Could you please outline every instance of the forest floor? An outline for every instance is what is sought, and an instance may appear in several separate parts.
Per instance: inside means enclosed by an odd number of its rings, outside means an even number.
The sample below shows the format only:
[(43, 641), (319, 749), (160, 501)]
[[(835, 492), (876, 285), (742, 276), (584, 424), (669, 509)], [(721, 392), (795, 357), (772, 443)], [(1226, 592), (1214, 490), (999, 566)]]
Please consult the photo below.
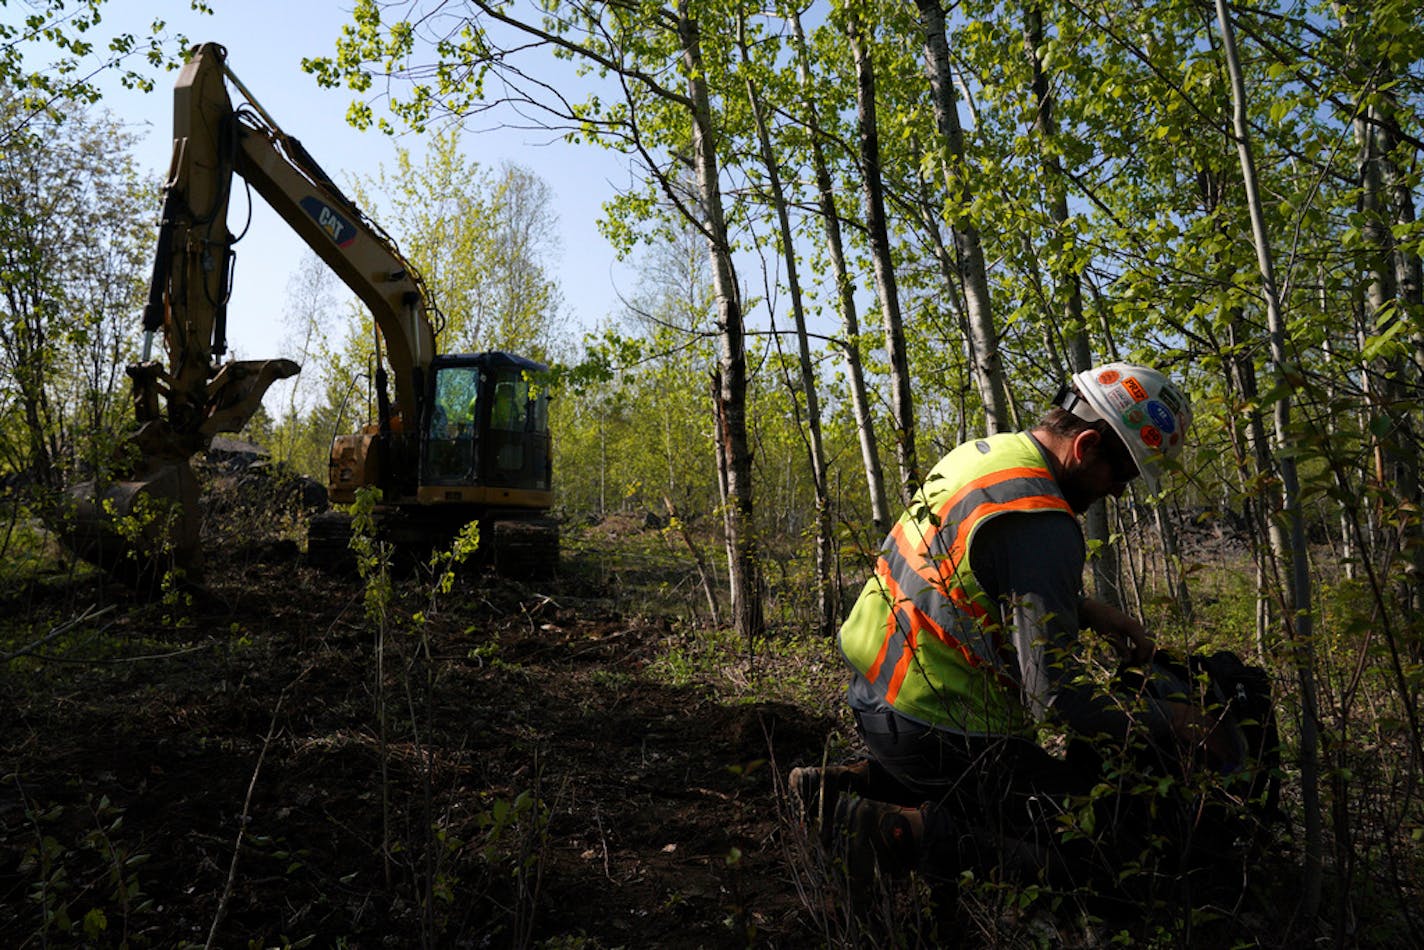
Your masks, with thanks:
[[(1016, 896), (971, 918), (923, 914), (930, 891), (911, 889), (867, 918), (853, 918), (801, 833), (782, 787), (790, 767), (848, 754), (842, 667), (833, 645), (790, 630), (805, 606), (773, 605), (772, 635), (749, 656), (743, 644), (694, 621), (705, 605), (688, 558), (664, 534), (624, 518), (572, 530), (557, 577), (525, 582), (462, 571), (446, 592), (425, 573), (396, 578), (381, 623), (369, 584), (307, 568), (294, 545), (248, 523), (212, 540), (205, 582), (142, 598), (91, 573), (32, 575), (0, 596), (0, 891), (0, 946), (685, 947), (1101, 943), (1093, 933), (1069, 935), (1044, 919), (1015, 918)], [(1237, 917), (1230, 934), (1269, 934), (1269, 921)]]
[[(708, 656), (673, 613), (630, 612), (629, 571), (612, 574), (607, 553), (539, 584), (461, 576), (445, 595), (417, 576), (398, 579), (384, 627), (367, 615), (362, 582), (307, 569), (291, 544), (257, 543), (212, 552), (205, 584), (146, 601), (92, 577), (57, 577), (4, 594), (3, 614), (26, 624), (6, 631), (7, 654), (93, 605), (103, 614), (8, 664), (0, 710), (0, 946), (84, 944), (267, 946), (657, 946), (815, 945), (786, 865), (787, 813), (775, 775), (819, 757), (836, 724), (813, 695), (798, 703), (758, 695), (754, 679), (777, 680), (768, 663)], [(615, 539), (606, 529), (584, 547), (591, 555)]]

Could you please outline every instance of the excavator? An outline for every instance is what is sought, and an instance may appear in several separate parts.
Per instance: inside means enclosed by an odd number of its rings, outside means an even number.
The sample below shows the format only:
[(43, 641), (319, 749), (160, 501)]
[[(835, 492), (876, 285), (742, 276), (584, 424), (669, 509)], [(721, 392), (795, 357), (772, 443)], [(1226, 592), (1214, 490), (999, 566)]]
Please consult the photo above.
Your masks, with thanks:
[[(448, 542), (471, 521), (479, 523), (481, 546), (497, 569), (512, 573), (544, 573), (557, 562), (558, 529), (548, 514), (553, 502), (547, 394), (538, 381), (546, 366), (510, 353), (439, 354), (434, 320), (440, 319), (418, 271), (403, 258), (394, 241), (344, 195), (297, 139), (284, 133), (227, 65), (226, 49), (209, 42), (193, 48), (175, 84), (173, 148), (147, 305), (141, 362), (129, 368), (137, 427), (128, 440), (129, 476), (107, 485), (91, 482), (73, 488), (78, 509), (65, 538), (76, 553), (107, 568), (161, 555), (193, 576), (201, 574), (199, 483), (190, 462), (220, 433), (240, 431), (255, 413), (268, 386), (300, 371), (291, 359), (227, 360), (227, 308), (235, 255), (227, 220), (234, 173), (261, 196), (372, 312), (375, 326), (374, 418), (355, 433), (334, 438), (327, 475), (333, 505), (351, 504), (363, 487), (381, 489), (375, 515), (378, 532), (399, 547), (428, 548)], [(334, 563), (346, 558), (350, 515), (336, 508), (311, 519), (307, 557), (316, 564)], [(152, 357), (156, 336), (166, 350), (166, 362)], [(243, 103), (234, 110), (228, 86), (240, 93)]]

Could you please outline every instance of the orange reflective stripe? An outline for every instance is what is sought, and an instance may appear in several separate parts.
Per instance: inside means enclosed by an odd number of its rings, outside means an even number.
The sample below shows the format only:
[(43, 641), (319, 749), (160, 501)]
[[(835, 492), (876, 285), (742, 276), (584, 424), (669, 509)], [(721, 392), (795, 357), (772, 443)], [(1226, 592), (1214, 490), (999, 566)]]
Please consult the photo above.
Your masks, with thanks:
[[(933, 524), (924, 525), (917, 519), (905, 519), (895, 525), (889, 535), (895, 548), (907, 565), (930, 583), (948, 582), (957, 566), (958, 558), (953, 556), (941, 558), (936, 562), (929, 561), (926, 556), (940, 530), (954, 523), (949, 516), (971, 494), (1014, 479), (1052, 479), (1051, 473), (1044, 467), (1019, 466), (992, 472), (968, 482), (934, 510)], [(960, 519), (956, 539), (967, 537), (964, 525), (975, 523), (980, 519), (975, 517), (985, 506), (978, 505), (969, 513), (967, 518)], [(919, 540), (908, 537), (907, 529), (912, 526), (918, 529)], [(1055, 506), (1071, 511), (1062, 499), (1055, 499)], [(956, 544), (953, 549), (962, 550), (962, 544)]]
[(911, 599), (905, 595), (886, 560), (882, 557), (877, 564), (877, 573), (883, 585), (883, 593), (889, 597), (889, 610), (886, 622), (885, 634), (875, 660), (866, 673), (866, 678), (872, 682), (876, 681), (896, 635), (900, 631), (899, 616), (903, 608), (913, 607)]
[(980, 529), (1002, 513), (1072, 514), (1040, 449), (1030, 437), (1020, 434), (995, 436), (959, 447), (944, 458), (885, 539), (870, 583), (842, 633), (842, 649), (854, 667), (863, 671), (873, 691), (891, 706), (927, 723), (992, 733), (1021, 729), (1022, 711), (1015, 702), (1019, 664), (1004, 630), (999, 608), (982, 588), (969, 563), (972, 542)]
[[(958, 650), (970, 666), (979, 667), (984, 661), (973, 653), (967, 646), (943, 629), (904, 595), (896, 580), (882, 558), (878, 571), (885, 586), (885, 593), (891, 597), (891, 607), (886, 623), (885, 634), (875, 660), (865, 674), (867, 681), (877, 683), (897, 635), (902, 636), (904, 641), (896, 658), (886, 693), (887, 702), (892, 704), (909, 670), (920, 631), (925, 630), (949, 647)], [(979, 613), (988, 613), (976, 604)]]
[(1071, 507), (1061, 496), (1043, 495), (1022, 497), (1008, 502), (998, 503), (986, 503), (976, 507), (969, 517), (960, 522), (958, 530), (950, 548), (950, 555), (945, 559), (957, 565), (963, 556), (964, 550), (973, 527), (985, 518), (995, 514), (1011, 511), (1040, 510), (1047, 508), (1056, 508), (1073, 515)]
[[(1002, 685), (1010, 689), (1018, 689), (1016, 680), (995, 668), (976, 654), (965, 644), (943, 630), (929, 617), (912, 604), (906, 603), (891, 616), (895, 624), (895, 614), (904, 613), (903, 629), (896, 623), (896, 632), (904, 630), (905, 644), (896, 662), (885, 694), (886, 702), (892, 705), (909, 672), (914, 652), (918, 646), (918, 635), (921, 630), (927, 630), (947, 646), (958, 651), (970, 668), (988, 672)], [(876, 682), (876, 677), (867, 676), (871, 682)], [(885, 655), (883, 651), (879, 662), (883, 662)], [(878, 663), (875, 673), (879, 674)]]
[[(895, 526), (891, 533), (894, 544), (895, 551), (909, 568), (932, 585), (942, 583), (942, 568), (932, 563), (926, 563), (929, 551), (940, 528), (933, 525), (924, 526), (916, 519), (908, 519)], [(904, 529), (912, 526), (922, 531), (922, 537), (917, 542), (907, 537)], [(953, 572), (952, 566), (949, 573)]]
[[(905, 595), (892, 575), (887, 574), (886, 579), (887, 588), (895, 595), (889, 629), (891, 635), (901, 628), (894, 617), (898, 613), (903, 613), (908, 617), (904, 629), (917, 632), (920, 628), (927, 630), (939, 640), (947, 645), (965, 652), (966, 658), (970, 656), (961, 643), (946, 631), (929, 615), (916, 604), (913, 599)], [(887, 637), (886, 644), (882, 649), (878, 662), (882, 664), (891, 638)]]
[(900, 689), (908, 673), (914, 652), (918, 645), (918, 633), (913, 617), (908, 619), (904, 635), (905, 644), (896, 663), (889, 683), (886, 689), (886, 702), (893, 706)]
[(988, 610), (970, 597), (963, 587), (955, 587), (949, 593), (950, 598), (957, 608), (968, 614), (977, 621), (981, 621), (991, 616)]

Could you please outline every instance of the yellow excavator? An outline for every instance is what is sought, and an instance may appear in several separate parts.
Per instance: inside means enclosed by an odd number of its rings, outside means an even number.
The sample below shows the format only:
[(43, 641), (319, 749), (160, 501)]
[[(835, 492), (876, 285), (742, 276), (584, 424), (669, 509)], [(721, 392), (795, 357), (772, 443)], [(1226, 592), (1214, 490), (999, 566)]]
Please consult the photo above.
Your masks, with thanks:
[[(547, 396), (537, 381), (546, 366), (505, 352), (438, 355), (429, 297), (418, 272), (403, 258), (392, 240), (347, 198), (297, 140), (283, 132), (227, 66), (225, 48), (212, 42), (194, 48), (175, 85), (173, 149), (147, 306), (142, 361), (129, 369), (138, 428), (131, 438), (129, 477), (106, 486), (90, 482), (74, 488), (79, 510), (66, 539), (80, 556), (112, 568), (158, 552), (195, 575), (201, 568), (199, 485), (190, 462), (219, 433), (240, 431), (256, 411), (269, 385), (300, 370), (291, 360), (223, 361), (235, 242), (227, 221), (234, 172), (257, 192), (371, 310), (376, 328), (375, 417), (357, 433), (334, 438), (329, 466), (329, 494), (333, 504), (350, 504), (363, 486), (382, 489), (375, 520), (382, 534), (399, 545), (422, 547), (446, 543), (473, 520), (481, 524), (481, 546), (502, 571), (535, 573), (549, 570), (557, 562), (558, 527), (547, 515), (553, 502)], [(340, 561), (346, 553), (351, 519), (335, 509), (312, 519), (308, 555), (316, 563)], [(161, 337), (167, 360), (153, 359), (154, 337)], [(242, 96), (242, 106), (233, 109), (229, 85)]]

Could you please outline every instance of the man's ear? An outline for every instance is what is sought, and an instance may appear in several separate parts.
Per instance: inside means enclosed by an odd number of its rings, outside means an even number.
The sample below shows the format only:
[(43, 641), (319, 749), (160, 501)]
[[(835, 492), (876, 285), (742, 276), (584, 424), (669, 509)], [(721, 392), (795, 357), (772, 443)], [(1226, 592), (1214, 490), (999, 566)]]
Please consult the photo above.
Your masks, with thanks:
[(1102, 438), (1101, 433), (1094, 429), (1087, 429), (1077, 433), (1072, 442), (1072, 456), (1074, 462), (1082, 462), (1087, 453), (1095, 450), (1100, 446)]

